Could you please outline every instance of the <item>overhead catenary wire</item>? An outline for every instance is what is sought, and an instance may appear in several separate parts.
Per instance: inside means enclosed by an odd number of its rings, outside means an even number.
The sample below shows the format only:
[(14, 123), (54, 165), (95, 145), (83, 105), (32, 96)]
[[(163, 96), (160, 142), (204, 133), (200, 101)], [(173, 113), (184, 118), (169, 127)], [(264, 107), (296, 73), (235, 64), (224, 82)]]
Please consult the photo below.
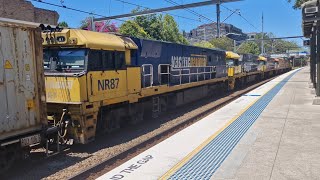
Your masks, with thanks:
[[(185, 10), (199, 17), (200, 18), (204, 19), (210, 22), (215, 23), (213, 22), (216, 22), (211, 19), (199, 13), (195, 12), (195, 11), (188, 8), (185, 8)], [(182, 5), (172, 0), (163, 0), (174, 5)]]
[[(40, 3), (53, 6), (70, 10), (83, 13), (100, 17), (107, 18), (107, 16), (95, 13), (82, 10), (70, 7), (65, 6), (67, 5), (60, 4), (62, 5), (46, 2), (45, 2), (41, 0), (29, 0), (27, 1), (31, 1)], [(177, 17), (178, 17), (190, 20), (201, 22), (201, 20), (197, 20), (195, 19), (182, 16), (174, 14), (168, 13), (166, 13)], [(137, 6), (143, 7), (143, 6), (136, 4), (120, 0), (117, 0), (120, 2)], [(124, 22), (126, 21), (119, 18), (116, 18), (114, 19), (120, 21)], [(145, 7), (143, 8), (148, 8), (146, 7)]]
[[(143, 8), (147, 9), (151, 9), (148, 7), (137, 4), (129, 2), (122, 0), (113, 0), (116, 1), (126, 4), (134, 6)], [(171, 15), (171, 16), (175, 16), (181, 18), (187, 19), (189, 20), (201, 22), (201, 20), (199, 20), (191, 18), (178, 15), (170, 13), (165, 13)]]
[[(240, 14), (242, 13), (235, 13), (238, 15), (243, 19), (251, 26), (255, 29), (259, 31), (261, 30), (259, 29), (252, 24), (254, 23), (252, 23), (246, 18), (242, 15)], [(227, 7), (223, 5), (221, 5), (221, 6), (230, 11), (234, 13), (235, 11), (230, 9), (230, 8)]]
[[(45, 2), (41, 0), (28, 0), (31, 1), (36, 2), (49, 5), (62, 8), (74, 11), (79, 12), (86, 14), (93, 15), (101, 17), (105, 17), (103, 18), (107, 17), (107, 16), (99, 14), (86, 11), (74, 8), (68, 7), (64, 5), (62, 5), (51, 3)], [(125, 20), (119, 19), (114, 19), (120, 21), (125, 22)]]

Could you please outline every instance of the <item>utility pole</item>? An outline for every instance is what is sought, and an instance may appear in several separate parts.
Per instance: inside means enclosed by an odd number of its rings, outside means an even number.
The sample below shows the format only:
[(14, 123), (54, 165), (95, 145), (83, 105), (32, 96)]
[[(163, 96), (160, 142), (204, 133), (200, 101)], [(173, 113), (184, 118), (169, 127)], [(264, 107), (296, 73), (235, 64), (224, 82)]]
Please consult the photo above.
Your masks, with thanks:
[(262, 38), (261, 45), (261, 54), (264, 54), (264, 17), (262, 12), (262, 35), (261, 40)]
[(90, 17), (91, 27), (91, 31), (96, 31), (95, 26), (94, 17), (92, 16)]
[[(320, 96), (320, 59), (319, 55), (320, 51), (320, 35), (317, 33), (316, 36), (317, 40), (316, 41), (316, 67), (315, 65), (316, 71), (315, 70), (316, 74), (316, 78), (317, 76), (316, 85), (316, 94), (319, 98)], [(319, 32), (320, 26), (320, 21), (317, 21), (316, 24), (316, 32), (318, 32)], [(320, 16), (320, 12), (318, 12), (318, 17)], [(320, 5), (320, 3), (318, 6), (319, 9)]]
[(218, 1), (216, 5), (217, 19), (217, 37), (220, 38), (220, 7), (221, 1), (219, 0)]

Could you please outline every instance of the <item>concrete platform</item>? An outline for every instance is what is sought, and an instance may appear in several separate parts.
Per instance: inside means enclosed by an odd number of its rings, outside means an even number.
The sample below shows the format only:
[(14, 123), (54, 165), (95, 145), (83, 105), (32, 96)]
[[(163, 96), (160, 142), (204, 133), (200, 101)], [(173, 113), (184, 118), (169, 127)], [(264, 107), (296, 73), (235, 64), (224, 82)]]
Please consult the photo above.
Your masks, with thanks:
[(215, 179), (320, 179), (320, 106), (312, 105), (315, 96), (310, 93), (308, 68), (289, 72), (250, 92), (217, 111), (206, 117), (197, 123), (172, 136), (166, 140), (142, 153), (99, 178), (100, 179)]
[(255, 123), (230, 154), (213, 176), (212, 179), (262, 179), (273, 179), (277, 180), (286, 179), (320, 179), (320, 107), (317, 105), (313, 105), (314, 95), (310, 93), (310, 89), (308, 85), (309, 79), (309, 68), (304, 68), (291, 78), (266, 108)]

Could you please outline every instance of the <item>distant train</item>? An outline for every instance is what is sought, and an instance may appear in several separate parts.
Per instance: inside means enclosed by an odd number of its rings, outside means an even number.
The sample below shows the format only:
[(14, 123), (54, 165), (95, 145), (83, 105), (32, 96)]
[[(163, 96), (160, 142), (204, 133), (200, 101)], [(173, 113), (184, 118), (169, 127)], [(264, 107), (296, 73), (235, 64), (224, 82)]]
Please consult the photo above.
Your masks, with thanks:
[(44, 60), (47, 100), (48, 114), (51, 120), (49, 124), (55, 127), (58, 122), (61, 129), (62, 138), (84, 144), (94, 140), (97, 133), (111, 131), (125, 125), (156, 117), (163, 112), (218, 93), (251, 83), (288, 71), (290, 67), (286, 67), (267, 69), (267, 59), (261, 56), (247, 55), (242, 55), (217, 49), (211, 49), (146, 39), (74, 29), (63, 29), (57, 32), (45, 31), (42, 34), (44, 49)]

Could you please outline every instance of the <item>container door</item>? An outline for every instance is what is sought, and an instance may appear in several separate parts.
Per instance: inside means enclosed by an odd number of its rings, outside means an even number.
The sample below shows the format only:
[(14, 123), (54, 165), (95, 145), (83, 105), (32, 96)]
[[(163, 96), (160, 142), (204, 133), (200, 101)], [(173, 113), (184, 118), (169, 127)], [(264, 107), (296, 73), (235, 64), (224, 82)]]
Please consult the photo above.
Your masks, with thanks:
[(0, 113), (0, 132), (18, 130), (29, 130), (35, 126), (39, 120), (37, 120), (35, 111), (36, 103), (35, 81), (36, 77), (34, 76), (35, 68), (35, 61), (33, 41), (33, 32), (23, 30), (18, 28), (4, 27), (0, 27), (0, 44), (1, 42), (0, 61), (1, 70), (0, 77), (0, 97), (1, 99), (0, 104), (1, 108)]
[(8, 125), (6, 122), (8, 121), (7, 117), (8, 113), (7, 102), (7, 93), (5, 76), (6, 74), (4, 67), (5, 61), (6, 60), (1, 57), (4, 57), (3, 50), (3, 49), (5, 45), (3, 42), (2, 36), (0, 33), (0, 48), (1, 46), (0, 53), (0, 92), (0, 129), (0, 133), (6, 130)]

